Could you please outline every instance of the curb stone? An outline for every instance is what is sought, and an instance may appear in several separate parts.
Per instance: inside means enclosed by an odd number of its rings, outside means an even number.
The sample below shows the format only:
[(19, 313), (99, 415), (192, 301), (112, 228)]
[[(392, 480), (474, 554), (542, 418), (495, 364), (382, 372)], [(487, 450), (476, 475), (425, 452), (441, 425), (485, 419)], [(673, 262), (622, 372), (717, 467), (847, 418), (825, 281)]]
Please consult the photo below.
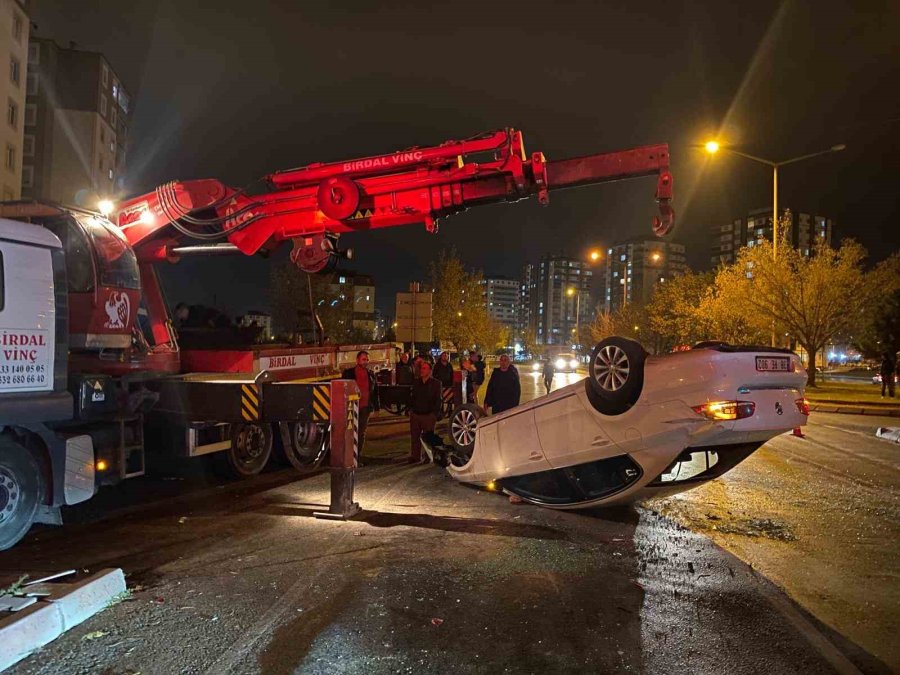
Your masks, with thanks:
[(79, 582), (72, 584), (59, 584), (59, 592), (23, 610), (0, 619), (0, 672), (9, 667), (107, 607), (111, 601), (127, 589), (123, 570), (116, 568), (103, 570)]

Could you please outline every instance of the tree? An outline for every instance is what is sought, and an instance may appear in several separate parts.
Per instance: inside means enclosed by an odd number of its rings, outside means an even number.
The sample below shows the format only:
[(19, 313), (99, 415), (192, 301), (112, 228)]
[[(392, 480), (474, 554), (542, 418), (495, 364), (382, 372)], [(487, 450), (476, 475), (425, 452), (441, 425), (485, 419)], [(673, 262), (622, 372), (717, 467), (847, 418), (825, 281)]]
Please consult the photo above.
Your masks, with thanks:
[(652, 297), (647, 306), (650, 326), (659, 336), (664, 349), (670, 349), (676, 345), (690, 344), (709, 339), (714, 330), (708, 315), (700, 307), (714, 286), (715, 272), (697, 273), (689, 271), (669, 278), (663, 283), (657, 284)]
[[(279, 334), (287, 334), (295, 342), (312, 340), (313, 322), (310, 312), (310, 290), (312, 295), (313, 305), (321, 323), (324, 334), (335, 343), (353, 343), (364, 337), (353, 325), (353, 298), (340, 293), (338, 286), (332, 284), (333, 276), (327, 275), (305, 274), (288, 261), (273, 266), (270, 275), (270, 296), (272, 300), (273, 321)], [(317, 326), (316, 337), (321, 341), (323, 336)], [(368, 342), (372, 336), (368, 336), (361, 341)]]
[(495, 320), (488, 318), (485, 322), (480, 335), (476, 336), (475, 344), (483, 351), (491, 353), (495, 353), (499, 351), (505, 351), (509, 344), (510, 332), (509, 327)]
[(716, 299), (736, 317), (742, 317), (746, 327), (762, 332), (774, 324), (777, 334), (789, 333), (808, 353), (808, 386), (815, 387), (815, 357), (836, 334), (859, 324), (876, 290), (868, 282), (861, 266), (867, 252), (861, 245), (846, 239), (837, 250), (822, 242), (818, 243), (808, 258), (789, 246), (780, 247), (777, 259), (773, 258), (771, 245), (764, 242), (761, 246), (741, 249), (735, 264), (721, 269), (716, 278)]
[(631, 303), (614, 312), (598, 311), (589, 325), (589, 338), (595, 343), (611, 336), (620, 336), (639, 341), (650, 352), (657, 352), (662, 349), (660, 337), (650, 324), (650, 316), (646, 307), (638, 303)]
[(458, 352), (471, 348), (489, 333), (487, 309), (483, 294), (482, 274), (468, 271), (454, 249), (448, 252), (442, 251), (436, 261), (431, 263), (431, 284), (434, 290), (433, 303), (433, 326), (436, 339), (450, 342)]
[(852, 336), (852, 342), (866, 358), (880, 359), (886, 356), (893, 361), (896, 371), (896, 356), (900, 348), (900, 255), (896, 254), (879, 264), (869, 275), (869, 285), (879, 289), (879, 293), (872, 295), (872, 302), (865, 312), (865, 319)]

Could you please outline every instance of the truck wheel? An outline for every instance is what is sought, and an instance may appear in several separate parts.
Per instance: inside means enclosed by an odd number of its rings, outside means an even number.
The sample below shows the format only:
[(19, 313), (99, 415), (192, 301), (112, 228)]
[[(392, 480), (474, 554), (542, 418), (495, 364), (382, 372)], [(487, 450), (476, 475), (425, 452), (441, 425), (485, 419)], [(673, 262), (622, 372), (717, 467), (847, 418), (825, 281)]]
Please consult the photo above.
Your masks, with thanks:
[(235, 424), (232, 432), (231, 447), (224, 452), (227, 470), (234, 478), (245, 478), (259, 474), (268, 463), (272, 450), (272, 434), (269, 425), (247, 424)]
[(296, 469), (302, 471), (308, 471), (318, 468), (327, 454), (329, 447), (327, 430), (314, 422), (297, 422), (295, 423), (285, 423), (289, 428), (290, 445), (285, 450), (285, 455), (291, 465)]
[(486, 414), (482, 408), (475, 404), (467, 403), (455, 409), (449, 418), (449, 425), (452, 442), (458, 453), (470, 458), (474, 449), (477, 425), (478, 420)]
[(596, 345), (591, 355), (588, 380), (589, 392), (595, 395), (590, 397), (596, 409), (603, 414), (612, 415), (622, 414), (632, 407), (639, 397), (643, 386), (644, 364), (647, 354), (639, 342), (625, 338), (613, 336), (603, 340)]
[(32, 523), (43, 493), (43, 480), (38, 464), (30, 452), (17, 443), (5, 438), (0, 438), (0, 550), (6, 550), (15, 545), (28, 531)]

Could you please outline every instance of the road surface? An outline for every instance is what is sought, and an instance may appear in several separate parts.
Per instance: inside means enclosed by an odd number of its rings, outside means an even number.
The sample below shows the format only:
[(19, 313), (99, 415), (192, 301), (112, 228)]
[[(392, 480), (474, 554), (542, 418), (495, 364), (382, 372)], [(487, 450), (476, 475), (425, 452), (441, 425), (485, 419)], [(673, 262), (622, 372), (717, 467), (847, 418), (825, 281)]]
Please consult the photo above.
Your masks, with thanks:
[[(572, 513), (511, 504), (503, 496), (460, 486), (433, 467), (390, 463), (407, 453), (404, 425), (395, 418), (374, 418), (369, 449), (382, 457), (359, 471), (357, 498), (367, 511), (360, 520), (343, 524), (317, 520), (310, 514), (328, 502), (328, 478), (322, 474), (298, 480), (288, 471), (271, 472), (244, 483), (203, 483), (204, 475), (178, 475), (121, 486), (66, 514), (73, 523), (62, 529), (38, 527), (15, 550), (0, 554), (0, 585), (24, 571), (33, 575), (68, 568), (123, 567), (134, 598), (115, 605), (11, 669), (10, 673), (183, 673), (580, 672), (884, 672), (899, 666), (887, 629), (896, 624), (897, 480), (893, 446), (872, 443), (863, 424), (845, 416), (823, 416), (810, 425), (807, 440), (779, 438), (724, 478), (679, 500), (661, 500), (642, 507)], [(538, 378), (523, 373), (523, 391)]]

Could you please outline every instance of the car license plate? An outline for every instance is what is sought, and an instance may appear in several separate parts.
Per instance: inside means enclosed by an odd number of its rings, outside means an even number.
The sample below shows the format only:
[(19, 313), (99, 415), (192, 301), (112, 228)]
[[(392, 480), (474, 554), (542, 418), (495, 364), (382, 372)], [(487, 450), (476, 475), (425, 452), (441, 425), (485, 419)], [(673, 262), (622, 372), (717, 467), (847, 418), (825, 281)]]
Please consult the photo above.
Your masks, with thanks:
[(757, 356), (755, 360), (756, 364), (756, 370), (763, 372), (790, 372), (791, 368), (791, 359), (788, 357), (765, 357)]

